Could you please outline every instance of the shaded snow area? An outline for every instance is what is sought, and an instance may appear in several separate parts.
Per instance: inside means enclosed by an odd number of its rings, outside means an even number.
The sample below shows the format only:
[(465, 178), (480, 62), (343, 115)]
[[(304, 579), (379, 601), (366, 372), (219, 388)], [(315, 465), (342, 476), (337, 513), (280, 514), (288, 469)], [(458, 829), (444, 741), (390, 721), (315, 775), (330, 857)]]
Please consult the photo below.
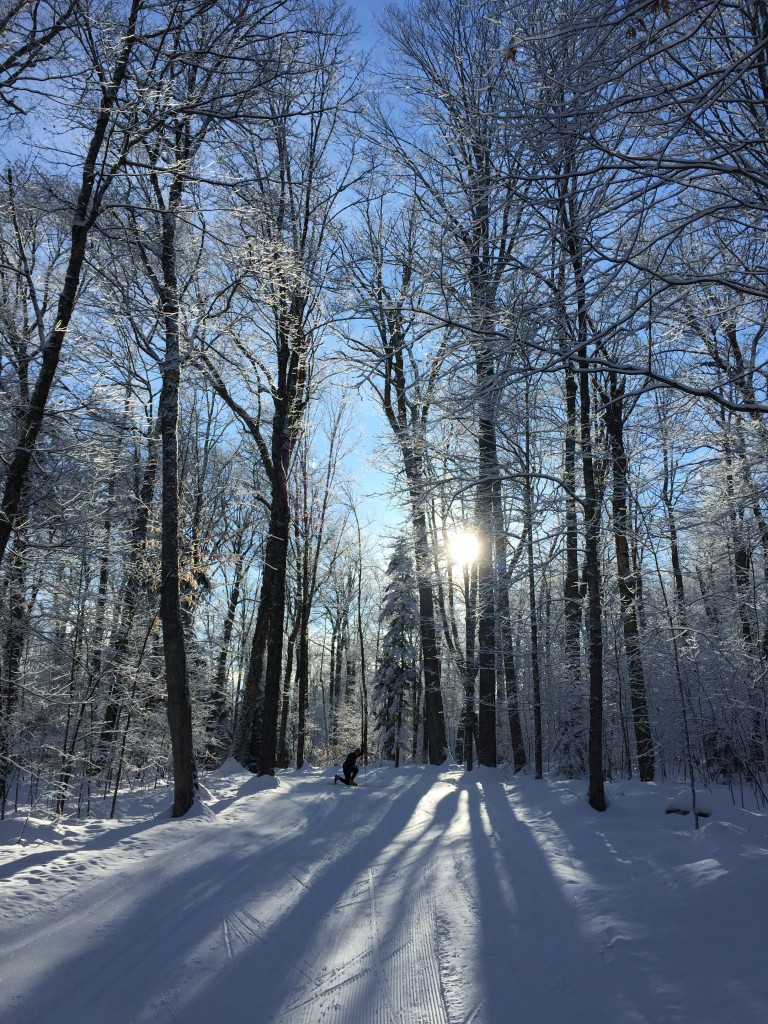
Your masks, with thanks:
[(753, 802), (735, 805), (728, 790), (701, 795), (710, 813), (696, 833), (691, 816), (664, 813), (687, 802), (684, 786), (612, 784), (608, 813), (594, 813), (585, 802), (582, 783), (505, 777), (504, 772), (369, 768), (357, 790), (331, 784), (333, 772), (311, 770), (258, 780), (230, 763), (206, 780), (205, 806), (179, 822), (167, 817), (168, 794), (125, 797), (118, 820), (8, 820), (0, 824), (0, 1017), (3, 1024), (503, 1024), (761, 1024), (768, 1021), (768, 818)]

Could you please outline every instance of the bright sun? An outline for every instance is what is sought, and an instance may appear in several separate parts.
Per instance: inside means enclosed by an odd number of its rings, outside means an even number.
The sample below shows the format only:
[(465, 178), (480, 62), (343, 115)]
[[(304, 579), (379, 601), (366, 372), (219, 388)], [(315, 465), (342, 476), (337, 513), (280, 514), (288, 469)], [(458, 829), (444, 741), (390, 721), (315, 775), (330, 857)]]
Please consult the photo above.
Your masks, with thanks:
[(474, 531), (466, 528), (457, 530), (450, 534), (448, 541), (449, 552), (452, 562), (458, 565), (470, 565), (477, 561), (480, 551), (480, 544), (478, 536)]

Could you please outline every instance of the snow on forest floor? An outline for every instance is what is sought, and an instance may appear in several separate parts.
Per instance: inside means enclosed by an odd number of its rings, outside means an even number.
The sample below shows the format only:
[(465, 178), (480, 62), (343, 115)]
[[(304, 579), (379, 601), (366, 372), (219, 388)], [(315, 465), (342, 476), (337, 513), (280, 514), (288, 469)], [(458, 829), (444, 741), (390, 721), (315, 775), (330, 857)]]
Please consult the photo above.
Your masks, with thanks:
[(692, 818), (664, 812), (686, 787), (629, 783), (609, 785), (610, 809), (602, 815), (588, 808), (582, 783), (506, 776), (502, 771), (370, 768), (358, 789), (330, 785), (333, 771), (307, 770), (259, 780), (230, 763), (206, 780), (206, 807), (178, 822), (167, 817), (168, 793), (126, 797), (116, 820), (40, 820), (19, 818), (0, 823), (0, 1021), (5, 1024), (462, 1024), (761, 1024), (768, 1021), (768, 817), (752, 802), (736, 807), (727, 789), (702, 795), (711, 814), (695, 832)]

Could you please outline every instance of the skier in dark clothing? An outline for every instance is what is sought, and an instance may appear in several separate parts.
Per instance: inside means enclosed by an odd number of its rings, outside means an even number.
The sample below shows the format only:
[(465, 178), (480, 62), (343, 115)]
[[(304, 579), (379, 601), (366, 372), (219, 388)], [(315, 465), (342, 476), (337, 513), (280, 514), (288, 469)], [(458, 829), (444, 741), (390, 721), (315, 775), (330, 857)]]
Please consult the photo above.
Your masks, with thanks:
[(341, 782), (349, 786), (352, 785), (356, 786), (355, 778), (359, 771), (359, 767), (356, 763), (357, 759), (363, 756), (364, 750), (363, 745), (348, 754), (342, 765), (342, 769), (344, 774), (343, 778), (336, 774), (334, 777), (334, 784)]

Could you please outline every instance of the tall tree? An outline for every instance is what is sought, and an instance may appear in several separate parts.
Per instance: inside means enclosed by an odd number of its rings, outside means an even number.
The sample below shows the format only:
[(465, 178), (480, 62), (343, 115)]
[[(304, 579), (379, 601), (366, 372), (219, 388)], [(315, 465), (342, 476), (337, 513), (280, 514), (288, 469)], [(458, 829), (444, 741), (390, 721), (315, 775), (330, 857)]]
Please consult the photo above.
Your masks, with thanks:
[[(498, 652), (513, 677), (511, 645), (504, 640), (500, 619), (509, 620), (503, 514), (497, 437), (498, 409), (501, 396), (497, 375), (501, 319), (500, 291), (518, 238), (523, 210), (518, 159), (521, 147), (502, 114), (510, 100), (507, 77), (498, 57), (505, 45), (500, 19), (504, 6), (491, 3), (476, 7), (451, 0), (427, 0), (407, 8), (390, 8), (384, 26), (399, 59), (392, 77), (414, 100), (410, 112), (418, 128), (406, 134), (383, 118), (380, 123), (386, 142), (420, 183), (421, 204), (435, 223), (442, 224), (442, 289), (451, 301), (445, 315), (461, 326), (461, 335), (474, 360), (475, 388), (472, 396), (476, 421), (478, 526), (486, 536), (478, 563), (479, 763), (496, 765), (496, 669)], [(521, 732), (512, 726), (516, 763), (523, 761)], [(509, 709), (514, 723), (517, 707)], [(425, 146), (420, 133), (430, 139)]]
[(160, 607), (174, 773), (174, 816), (182, 816), (192, 804), (197, 788), (185, 630), (181, 603), (180, 562), (178, 422), (185, 328), (180, 272), (181, 246), (180, 229), (196, 184), (196, 168), (210, 134), (225, 124), (239, 125), (245, 105), (258, 102), (267, 86), (272, 86), (276, 74), (271, 41), (273, 4), (258, 6), (244, 1), (228, 11), (211, 4), (179, 10), (165, 41), (172, 56), (157, 70), (159, 102), (166, 112), (156, 131), (147, 136), (136, 181), (144, 196), (142, 216), (133, 209), (128, 214), (137, 250), (156, 295), (163, 336), (162, 381), (158, 412), (162, 449), (162, 521)]
[(613, 532), (616, 556), (617, 582), (622, 618), (622, 628), (628, 667), (631, 707), (635, 736), (639, 774), (642, 781), (653, 781), (655, 772), (655, 758), (648, 712), (646, 685), (642, 659), (638, 613), (638, 591), (636, 575), (631, 565), (630, 552), (630, 516), (628, 494), (629, 483), (628, 460), (625, 442), (625, 381), (612, 373), (609, 377), (609, 392), (604, 397), (604, 418), (611, 451)]
[[(216, 359), (205, 357), (216, 387), (255, 440), (269, 483), (270, 518), (259, 604), (234, 753), (243, 764), (262, 774), (273, 774), (276, 766), (290, 526), (289, 475), (312, 392), (313, 361), (327, 322), (320, 286), (328, 272), (337, 199), (345, 192), (351, 157), (342, 116), (355, 108), (357, 93), (356, 77), (349, 72), (350, 15), (334, 2), (306, 11), (296, 25), (295, 45), (275, 52), (275, 57), (286, 61), (282, 89), (273, 90), (257, 112), (263, 124), (261, 135), (242, 140), (231, 170), (237, 178), (239, 245), (230, 271), (237, 280), (239, 314), (228, 337), (243, 360), (243, 376), (257, 382), (249, 398), (255, 409), (239, 399), (236, 387), (230, 384)], [(261, 408), (266, 397), (271, 405), (268, 416)], [(321, 9), (324, 27), (317, 31)]]
[(445, 356), (444, 338), (434, 344), (435, 324), (423, 316), (424, 303), (430, 303), (429, 282), (419, 270), (420, 258), (419, 247), (427, 242), (419, 229), (420, 215), (417, 196), (405, 196), (402, 209), (389, 214), (384, 196), (386, 185), (374, 177), (371, 190), (361, 207), (361, 224), (348, 243), (347, 271), (355, 285), (360, 309), (374, 324), (369, 336), (349, 338), (362, 377), (373, 387), (397, 445), (408, 492), (408, 511), (413, 534), (415, 565), (419, 596), (421, 641), (425, 694), (425, 737), (429, 763), (442, 764), (448, 754), (442, 694), (427, 513), (429, 480), (428, 419)]
[(90, 234), (100, 215), (108, 191), (123, 169), (127, 156), (144, 131), (147, 113), (135, 99), (143, 93), (132, 80), (137, 71), (136, 52), (153, 36), (162, 34), (162, 19), (157, 28), (152, 25), (154, 13), (148, 0), (132, 0), (131, 5), (117, 4), (95, 33), (93, 19), (104, 13), (86, 8), (79, 12), (76, 37), (81, 71), (86, 86), (85, 96), (96, 99), (96, 110), (88, 127), (74, 134), (88, 141), (80, 157), (81, 179), (72, 210), (66, 266), (54, 313), (48, 325), (37, 372), (12, 450), (8, 453), (0, 510), (0, 564), (16, 524), (21, 501), (51, 392), (65, 339), (76, 305)]

